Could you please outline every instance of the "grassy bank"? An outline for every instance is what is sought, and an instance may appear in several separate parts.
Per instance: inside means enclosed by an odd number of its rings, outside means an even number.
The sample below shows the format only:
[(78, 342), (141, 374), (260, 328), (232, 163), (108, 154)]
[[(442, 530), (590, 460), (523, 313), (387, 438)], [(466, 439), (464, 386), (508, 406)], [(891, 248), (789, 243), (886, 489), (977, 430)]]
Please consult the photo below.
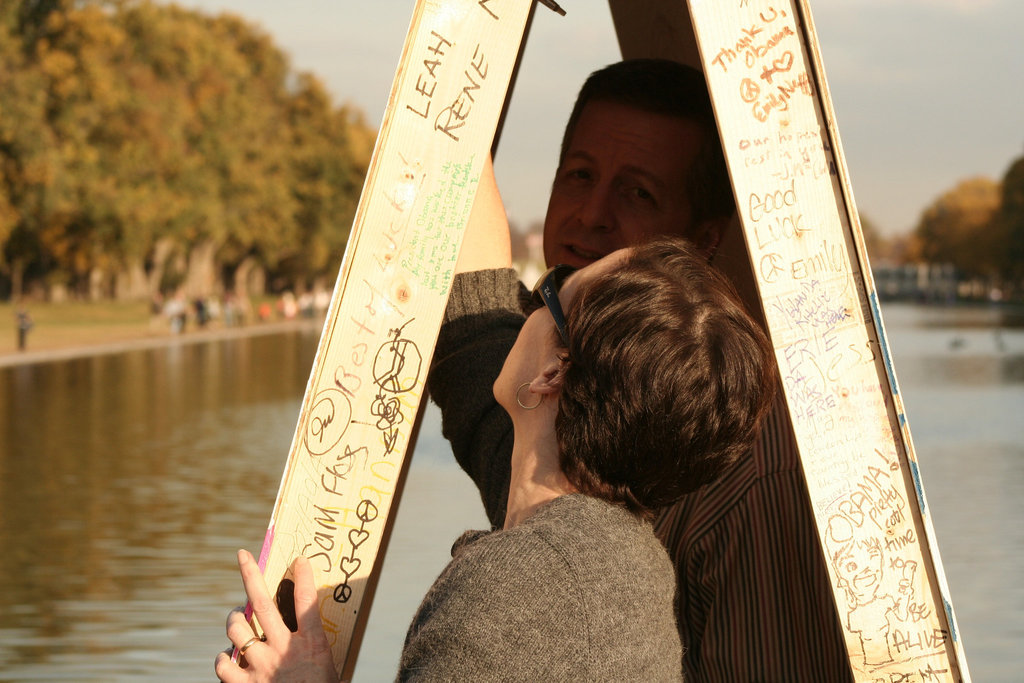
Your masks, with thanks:
[[(151, 323), (148, 307), (145, 302), (132, 302), (128, 303), (110, 302), (76, 303), (34, 303), (24, 306), (32, 319), (33, 325), (27, 336), (26, 350), (35, 351), (94, 345), (170, 333), (169, 326), (164, 319), (158, 318)], [(16, 315), (17, 307), (4, 302), (0, 307), (0, 354), (13, 353), (17, 351), (18, 336)]]
[[(34, 323), (26, 338), (26, 350), (32, 352), (102, 345), (172, 335), (169, 322), (164, 316), (151, 316), (148, 304), (144, 302), (104, 302), (29, 303), (25, 307)], [(17, 307), (8, 302), (0, 303), (0, 355), (18, 354)], [(204, 329), (213, 330), (224, 327), (220, 321), (213, 320)], [(198, 329), (191, 319), (185, 329), (185, 335)]]

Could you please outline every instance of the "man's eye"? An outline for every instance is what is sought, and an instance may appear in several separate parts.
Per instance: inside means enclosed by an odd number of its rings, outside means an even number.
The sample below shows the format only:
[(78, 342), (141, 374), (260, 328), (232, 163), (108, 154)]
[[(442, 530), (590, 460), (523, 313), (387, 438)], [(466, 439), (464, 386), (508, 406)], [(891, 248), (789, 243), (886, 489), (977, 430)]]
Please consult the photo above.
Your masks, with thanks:
[(645, 189), (641, 187), (634, 187), (633, 190), (633, 195), (638, 199), (645, 202), (649, 202), (653, 203), (655, 199), (653, 195)]

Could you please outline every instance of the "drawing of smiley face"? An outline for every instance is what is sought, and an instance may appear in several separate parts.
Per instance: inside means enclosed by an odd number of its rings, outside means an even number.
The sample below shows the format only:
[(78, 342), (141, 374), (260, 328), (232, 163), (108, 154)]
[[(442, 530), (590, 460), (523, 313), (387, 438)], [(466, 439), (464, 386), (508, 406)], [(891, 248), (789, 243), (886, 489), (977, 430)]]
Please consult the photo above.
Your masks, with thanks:
[(825, 539), (832, 566), (837, 574), (837, 586), (847, 589), (850, 598), (855, 606), (869, 603), (874, 599), (882, 581), (883, 563), (883, 553), (879, 539), (873, 537), (857, 538), (854, 527), (846, 517), (839, 515), (829, 520), (828, 531)]
[(836, 567), (840, 575), (840, 580), (845, 582), (858, 604), (865, 604), (876, 597), (876, 592), (882, 581), (882, 572), (883, 560), (881, 546), (876, 538), (866, 540), (856, 540), (845, 547), (846, 552), (839, 557)]

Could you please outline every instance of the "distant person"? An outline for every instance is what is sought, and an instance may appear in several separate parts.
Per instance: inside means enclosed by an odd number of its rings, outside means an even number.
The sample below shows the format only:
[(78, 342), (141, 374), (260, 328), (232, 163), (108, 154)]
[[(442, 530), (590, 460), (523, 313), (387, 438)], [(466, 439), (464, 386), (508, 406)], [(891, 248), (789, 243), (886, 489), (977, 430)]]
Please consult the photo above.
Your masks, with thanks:
[[(751, 447), (775, 389), (772, 350), (761, 328), (750, 319), (730, 284), (683, 240), (666, 240), (616, 252), (582, 269), (555, 268), (541, 277), (527, 318), (492, 390), (515, 427), (508, 512), (501, 530), (468, 532), (455, 543), (452, 560), (425, 596), (408, 631), (397, 677), (398, 681), (680, 681), (682, 652), (674, 611), (675, 577), (670, 559), (650, 524), (655, 511), (714, 479)], [(267, 640), (258, 640), (240, 610), (231, 613), (226, 630), (232, 643), (246, 652), (247, 670), (232, 664), (225, 652), (217, 657), (216, 672), (223, 681), (336, 680), (308, 559), (294, 564), (297, 632), (290, 632), (278, 612), (250, 554), (239, 553), (243, 582)], [(507, 267), (508, 251), (494, 256)], [(698, 400), (678, 399), (699, 392)]]
[(24, 351), (27, 346), (27, 337), (29, 332), (33, 327), (34, 323), (27, 309), (22, 306), (19, 306), (16, 313), (16, 323), (17, 343), (19, 351)]
[(240, 319), (240, 310), (234, 293), (230, 291), (226, 291), (223, 295), (223, 304), (222, 306), (224, 323), (226, 327), (232, 327), (237, 324), (241, 324)]
[(164, 298), (161, 292), (157, 291), (150, 298), (150, 312), (149, 327), (151, 331), (155, 332), (161, 329), (164, 316)]
[(236, 294), (234, 299), (236, 304), (236, 319), (238, 325), (244, 325), (252, 321), (257, 315), (254, 310), (251, 299), (248, 294), (238, 295)]
[(207, 303), (203, 297), (196, 297), (193, 302), (194, 313), (197, 327), (200, 329), (204, 329), (209, 319), (209, 313)]
[(299, 314), (304, 318), (314, 318), (314, 296), (312, 292), (306, 291), (298, 297), (298, 306)]
[(174, 335), (184, 333), (187, 316), (187, 307), (183, 295), (179, 293), (167, 300), (164, 307), (164, 313), (169, 322), (171, 331)]
[(297, 315), (299, 309), (295, 295), (289, 290), (283, 293), (277, 302), (277, 311), (279, 316), (287, 320), (293, 320)]

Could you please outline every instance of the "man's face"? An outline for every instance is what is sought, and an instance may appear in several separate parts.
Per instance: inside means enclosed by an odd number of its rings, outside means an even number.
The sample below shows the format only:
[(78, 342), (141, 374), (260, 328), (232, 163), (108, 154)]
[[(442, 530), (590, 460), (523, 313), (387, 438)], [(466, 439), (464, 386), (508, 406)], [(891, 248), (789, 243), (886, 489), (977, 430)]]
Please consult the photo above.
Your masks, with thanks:
[(687, 174), (700, 149), (701, 135), (698, 125), (683, 119), (647, 112), (616, 103), (593, 101), (584, 107), (553, 185), (544, 225), (544, 257), (549, 265), (560, 263), (583, 267), (618, 249), (643, 243), (659, 235), (694, 236), (691, 211), (686, 191)]

